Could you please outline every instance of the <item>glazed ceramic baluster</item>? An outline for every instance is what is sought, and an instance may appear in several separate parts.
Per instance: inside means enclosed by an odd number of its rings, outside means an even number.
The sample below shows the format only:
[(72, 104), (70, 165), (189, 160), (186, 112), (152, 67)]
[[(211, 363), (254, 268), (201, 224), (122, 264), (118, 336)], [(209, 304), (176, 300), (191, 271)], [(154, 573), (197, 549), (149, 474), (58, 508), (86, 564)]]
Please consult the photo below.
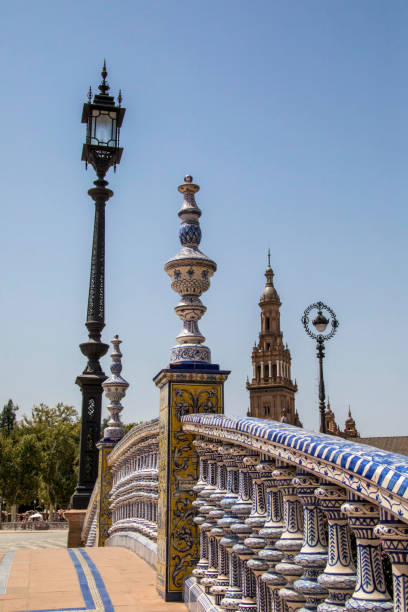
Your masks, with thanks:
[[(210, 593), (214, 596), (216, 605), (219, 605), (228, 587), (228, 560), (227, 551), (225, 547), (221, 545), (221, 541), (224, 536), (224, 529), (219, 525), (219, 521), (224, 517), (225, 511), (221, 506), (221, 502), (225, 497), (227, 493), (227, 468), (224, 461), (219, 461), (217, 465), (217, 487), (216, 492), (211, 495), (211, 498), (216, 504), (218, 508), (210, 513), (210, 517), (216, 520), (217, 524), (211, 531), (211, 534), (215, 536), (217, 547), (217, 565), (218, 575), (214, 577), (210, 589)], [(222, 460), (227, 456), (228, 449), (219, 446), (218, 452)]]
[(226, 461), (227, 469), (227, 496), (219, 503), (227, 512), (218, 524), (223, 527), (225, 534), (220, 543), (226, 548), (228, 556), (229, 576), (229, 585), (224, 597), (221, 601), (220, 607), (227, 610), (237, 610), (242, 597), (242, 586), (241, 561), (238, 556), (234, 551), (234, 547), (239, 541), (238, 536), (233, 532), (232, 528), (237, 524), (241, 524), (241, 518), (232, 510), (238, 505), (239, 509), (248, 501), (244, 493), (244, 500), (241, 495), (244, 491), (243, 484), (248, 477), (244, 463), (245, 454), (242, 448), (232, 446), (231, 453)]
[(350, 526), (356, 535), (357, 553), (357, 581), (356, 588), (351, 598), (347, 600), (345, 605), (346, 609), (357, 610), (361, 612), (392, 610), (393, 605), (386, 588), (381, 557), (381, 546), (380, 541), (374, 533), (374, 528), (379, 522), (379, 511), (378, 506), (362, 500), (354, 494), (349, 493), (349, 501), (342, 505), (342, 511), (347, 514)]
[(394, 612), (408, 612), (408, 524), (398, 520), (398, 519), (382, 509), (380, 509), (380, 519), (381, 523), (375, 527), (374, 531), (375, 535), (381, 538), (383, 550), (389, 555), (392, 565), (393, 580), (394, 600)]
[(282, 561), (277, 564), (275, 570), (283, 576), (287, 582), (286, 586), (279, 590), (279, 595), (284, 601), (290, 610), (296, 610), (304, 605), (305, 601), (303, 596), (293, 588), (293, 582), (303, 574), (302, 567), (295, 563), (295, 558), (302, 546), (303, 542), (303, 515), (302, 508), (292, 481), (295, 474), (295, 468), (283, 463), (277, 461), (277, 467), (272, 475), (277, 483), (282, 493), (284, 514), (284, 528), (281, 537), (276, 543), (276, 548), (284, 553)]
[(198, 498), (191, 503), (198, 514), (193, 520), (199, 526), (200, 534), (200, 559), (193, 571), (192, 575), (200, 582), (209, 566), (208, 557), (208, 541), (206, 531), (200, 528), (205, 523), (206, 519), (205, 515), (201, 514), (201, 509), (206, 503), (206, 498), (200, 494), (209, 484), (209, 472), (208, 465), (209, 459), (212, 455), (209, 444), (202, 440), (196, 440), (195, 443), (197, 451), (200, 457), (200, 463), (201, 469), (199, 482), (195, 485), (194, 489), (198, 494)]
[(252, 497), (253, 490), (252, 481), (258, 474), (256, 468), (260, 461), (260, 455), (249, 455), (244, 458), (244, 467), (242, 471), (247, 473), (246, 485), (249, 492), (249, 498), (247, 498), (248, 491), (244, 491), (241, 497), (243, 504), (238, 502), (232, 508), (240, 517), (242, 522), (235, 523), (231, 528), (232, 532), (238, 535), (239, 540), (237, 544), (233, 547), (233, 551), (237, 554), (240, 560), (240, 566), (242, 585), (242, 598), (238, 607), (239, 612), (256, 612), (256, 588), (255, 579), (253, 574), (248, 567), (247, 563), (254, 555), (253, 549), (244, 542), (252, 534), (252, 527), (244, 521), (251, 513), (253, 508)]
[(257, 612), (267, 612), (269, 596), (265, 582), (261, 578), (262, 574), (268, 570), (269, 566), (267, 562), (260, 554), (265, 548), (267, 542), (264, 536), (260, 532), (264, 526), (268, 517), (267, 510), (266, 485), (271, 482), (271, 475), (275, 468), (275, 463), (267, 458), (262, 460), (260, 464), (256, 466), (257, 475), (252, 478), (253, 486), (253, 505), (251, 513), (245, 522), (252, 527), (253, 531), (250, 537), (246, 539), (244, 543), (254, 551), (255, 556), (248, 560), (247, 565), (254, 575), (256, 586), (256, 594)]
[(193, 443), (196, 449), (199, 456), (199, 475), (198, 480), (196, 484), (192, 489), (197, 493), (204, 489), (207, 483), (208, 473), (208, 460), (205, 454), (205, 443), (200, 439), (196, 439)]
[(271, 479), (265, 482), (265, 486), (267, 494), (267, 519), (263, 527), (258, 534), (266, 539), (266, 545), (264, 549), (259, 552), (259, 557), (268, 562), (268, 570), (260, 576), (269, 591), (269, 601), (268, 603), (270, 612), (283, 612), (285, 605), (282, 601), (279, 595), (279, 590), (286, 585), (286, 580), (281, 574), (274, 572), (276, 564), (282, 560), (283, 554), (275, 545), (282, 535), (284, 527), (283, 518), (283, 509), (282, 494), (278, 487), (278, 481), (271, 477)]
[(216, 519), (220, 517), (214, 517), (214, 513), (217, 514), (217, 503), (213, 496), (216, 496), (217, 488), (217, 467), (219, 463), (218, 445), (210, 444), (211, 455), (208, 461), (208, 484), (201, 492), (201, 496), (204, 497), (206, 503), (200, 507), (200, 513), (206, 517), (205, 522), (201, 524), (200, 529), (207, 535), (208, 543), (208, 567), (203, 578), (200, 583), (205, 587), (206, 594), (210, 594), (210, 588), (218, 575), (218, 560), (217, 541), (215, 535), (211, 532), (216, 526)]
[(317, 580), (327, 563), (327, 541), (324, 526), (324, 517), (318, 505), (318, 500), (315, 496), (314, 492), (318, 484), (318, 479), (307, 473), (299, 473), (293, 480), (297, 494), (304, 508), (304, 531), (303, 544), (299, 554), (294, 560), (303, 567), (304, 572), (300, 579), (295, 582), (293, 586), (306, 599), (306, 603), (302, 611), (316, 611), (318, 605), (328, 596), (328, 591)]

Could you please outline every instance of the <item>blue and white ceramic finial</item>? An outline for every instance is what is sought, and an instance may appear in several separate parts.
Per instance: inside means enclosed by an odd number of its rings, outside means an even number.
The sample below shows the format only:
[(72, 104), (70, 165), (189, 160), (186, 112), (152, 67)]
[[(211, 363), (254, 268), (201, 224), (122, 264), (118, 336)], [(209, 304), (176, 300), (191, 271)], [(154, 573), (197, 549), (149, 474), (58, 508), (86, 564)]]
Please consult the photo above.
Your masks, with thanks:
[(183, 327), (177, 338), (178, 345), (171, 350), (170, 362), (175, 364), (190, 363), (211, 363), (211, 356), (210, 349), (202, 344), (205, 340), (198, 327), (198, 322), (206, 310), (200, 299), (201, 294), (208, 290), (210, 283), (210, 279), (217, 267), (215, 263), (198, 249), (202, 237), (199, 221), (201, 211), (195, 201), (195, 195), (200, 189), (198, 185), (194, 184), (192, 176), (186, 175), (184, 183), (177, 188), (184, 196), (183, 203), (178, 214), (181, 220), (179, 235), (181, 246), (179, 253), (165, 264), (165, 270), (171, 278), (171, 287), (182, 297), (174, 310), (183, 322)]
[(122, 342), (116, 334), (114, 338), (111, 342), (113, 346), (113, 350), (111, 354), (112, 362), (110, 369), (112, 374), (102, 385), (106, 396), (111, 402), (108, 408), (111, 416), (108, 422), (108, 427), (104, 429), (103, 436), (103, 440), (112, 440), (117, 441), (121, 439), (125, 432), (123, 425), (120, 419), (120, 414), (123, 409), (121, 402), (130, 384), (121, 376), (122, 366), (121, 360), (122, 356), (119, 346)]

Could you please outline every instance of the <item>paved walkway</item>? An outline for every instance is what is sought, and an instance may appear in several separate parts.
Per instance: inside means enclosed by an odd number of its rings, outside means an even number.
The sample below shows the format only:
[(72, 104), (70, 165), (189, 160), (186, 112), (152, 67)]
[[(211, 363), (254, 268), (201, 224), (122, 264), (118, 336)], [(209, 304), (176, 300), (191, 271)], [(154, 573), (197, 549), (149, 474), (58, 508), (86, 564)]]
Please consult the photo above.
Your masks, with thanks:
[(68, 530), (30, 531), (7, 531), (0, 531), (0, 553), (4, 553), (21, 549), (37, 549), (66, 547)]
[(0, 560), (0, 612), (77, 612), (81, 611), (130, 612), (187, 612), (183, 603), (164, 603), (159, 597), (156, 591), (156, 574), (150, 566), (129, 550), (119, 547), (106, 548), (84, 548), (80, 549), (50, 548), (46, 550), (27, 550), (21, 549), (3, 554)]

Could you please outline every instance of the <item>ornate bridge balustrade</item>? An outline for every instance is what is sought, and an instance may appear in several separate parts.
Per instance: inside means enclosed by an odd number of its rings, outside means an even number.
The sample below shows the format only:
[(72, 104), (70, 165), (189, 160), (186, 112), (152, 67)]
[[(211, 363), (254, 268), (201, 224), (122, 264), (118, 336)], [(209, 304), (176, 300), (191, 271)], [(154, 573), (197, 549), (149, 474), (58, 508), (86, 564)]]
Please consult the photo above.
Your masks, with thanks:
[(159, 419), (153, 420), (136, 426), (126, 434), (114, 448), (108, 458), (108, 463), (111, 469), (113, 481), (110, 497), (110, 507), (112, 515), (112, 525), (109, 531), (109, 537), (105, 545), (116, 545), (125, 546), (131, 549), (155, 567), (157, 559), (157, 511), (158, 489), (158, 445)]
[(99, 487), (97, 482), (94, 487), (90, 500), (84, 522), (81, 535), (81, 540), (85, 546), (93, 546), (97, 545), (96, 541), (97, 527), (97, 513), (98, 499)]
[[(324, 434), (315, 434), (296, 427), (272, 421), (194, 414), (183, 417), (183, 431), (195, 435), (195, 446), (200, 459), (200, 475), (194, 490), (198, 496), (193, 504), (197, 514), (194, 519), (200, 530), (200, 558), (191, 577), (186, 580), (184, 598), (191, 612), (230, 610), (242, 612), (314, 612), (339, 612), (344, 610), (408, 612), (408, 458)], [(387, 590), (382, 558), (386, 552), (392, 564), (393, 594)]]

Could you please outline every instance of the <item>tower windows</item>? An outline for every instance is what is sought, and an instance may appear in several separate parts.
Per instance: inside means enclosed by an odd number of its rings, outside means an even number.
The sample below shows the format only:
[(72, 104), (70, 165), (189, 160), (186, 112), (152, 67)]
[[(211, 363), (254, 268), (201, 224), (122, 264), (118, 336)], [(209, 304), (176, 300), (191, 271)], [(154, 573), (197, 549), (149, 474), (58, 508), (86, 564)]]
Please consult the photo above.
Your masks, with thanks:
[(268, 315), (265, 319), (265, 329), (266, 331), (270, 331), (270, 318)]

